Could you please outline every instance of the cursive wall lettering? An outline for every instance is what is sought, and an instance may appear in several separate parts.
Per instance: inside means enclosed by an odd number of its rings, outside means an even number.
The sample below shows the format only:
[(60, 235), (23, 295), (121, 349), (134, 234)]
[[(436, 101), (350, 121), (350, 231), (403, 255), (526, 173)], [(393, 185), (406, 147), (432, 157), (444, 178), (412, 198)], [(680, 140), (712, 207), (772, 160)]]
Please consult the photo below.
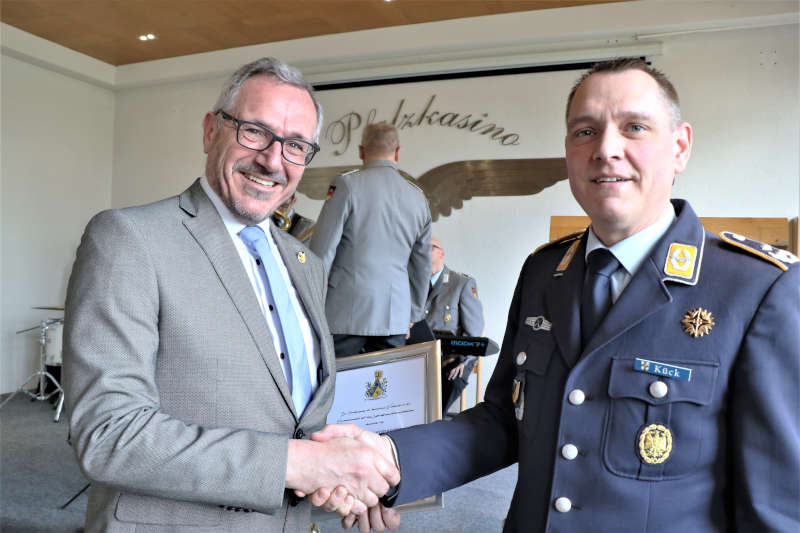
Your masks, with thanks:
[[(469, 131), (481, 135), (504, 146), (519, 145), (519, 134), (511, 132), (506, 133), (504, 128), (494, 123), (487, 121), (488, 113), (476, 114), (437, 110), (434, 105), (436, 98), (435, 93), (428, 100), (424, 107), (420, 111), (406, 110), (406, 102), (404, 98), (400, 100), (395, 110), (390, 123), (400, 130), (427, 126), (436, 127), (446, 127)], [(333, 152), (335, 156), (343, 155), (349, 147), (353, 136), (361, 126), (377, 121), (377, 109), (371, 108), (364, 119), (361, 114), (355, 111), (348, 112), (327, 126), (324, 137), (335, 147)]]

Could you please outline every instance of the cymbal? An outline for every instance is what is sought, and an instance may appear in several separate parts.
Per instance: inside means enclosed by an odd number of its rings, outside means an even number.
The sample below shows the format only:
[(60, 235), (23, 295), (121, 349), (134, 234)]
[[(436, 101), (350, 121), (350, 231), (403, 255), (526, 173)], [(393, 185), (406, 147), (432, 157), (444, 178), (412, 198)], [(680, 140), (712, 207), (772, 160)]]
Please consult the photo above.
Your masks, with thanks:
[(64, 306), (36, 306), (38, 307), (33, 307), (33, 309), (46, 310), (64, 311), (65, 310)]

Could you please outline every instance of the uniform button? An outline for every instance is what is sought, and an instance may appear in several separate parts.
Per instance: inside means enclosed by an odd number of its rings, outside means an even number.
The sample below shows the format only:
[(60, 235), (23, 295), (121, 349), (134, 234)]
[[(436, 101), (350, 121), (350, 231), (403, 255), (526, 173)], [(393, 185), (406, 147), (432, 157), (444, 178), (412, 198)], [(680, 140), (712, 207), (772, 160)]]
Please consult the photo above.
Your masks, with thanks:
[(269, 304), (269, 310), (272, 311), (274, 310), (274, 308), (272, 304)]
[(659, 399), (664, 397), (668, 394), (669, 390), (668, 385), (664, 382), (659, 380), (652, 382), (649, 386), (649, 391), (651, 395), (655, 398)]
[(560, 497), (555, 500), (555, 508), (558, 512), (565, 513), (569, 512), (572, 508), (572, 504), (570, 499), (566, 497)]
[(583, 391), (579, 389), (573, 389), (569, 394), (568, 398), (569, 402), (573, 405), (581, 405), (585, 400), (585, 395)]
[(302, 439), (305, 435), (304, 431), (300, 428), (299, 428), (295, 431), (294, 438), (297, 439)]
[(575, 459), (578, 455), (578, 449), (575, 445), (571, 444), (567, 444), (562, 447), (561, 452), (562, 456), (567, 460), (571, 460)]
[(285, 359), (285, 353), (281, 352), (280, 355), (280, 359)]
[(516, 360), (516, 364), (520, 366), (524, 364), (527, 358), (527, 356), (526, 352), (522, 351), (518, 353)]

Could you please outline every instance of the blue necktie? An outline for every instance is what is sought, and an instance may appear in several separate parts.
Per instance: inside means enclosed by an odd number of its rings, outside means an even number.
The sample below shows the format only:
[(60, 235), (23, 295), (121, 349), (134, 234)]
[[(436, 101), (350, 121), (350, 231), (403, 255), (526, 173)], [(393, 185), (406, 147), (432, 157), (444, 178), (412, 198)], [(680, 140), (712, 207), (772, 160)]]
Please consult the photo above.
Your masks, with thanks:
[(583, 287), (581, 309), (581, 321), (582, 343), (584, 347), (588, 344), (591, 337), (607, 313), (612, 302), (610, 276), (621, 265), (609, 250), (602, 248), (591, 251), (587, 260), (587, 269)]
[(311, 383), (305, 345), (301, 328), (291, 302), (288, 290), (274, 256), (270, 251), (264, 231), (258, 226), (248, 226), (239, 232), (240, 237), (257, 260), (265, 279), (265, 284), (271, 292), (279, 320), (275, 321), (282, 333), (289, 358), (290, 374), (287, 378), (291, 386), (292, 398), (298, 417), (302, 414), (311, 397)]

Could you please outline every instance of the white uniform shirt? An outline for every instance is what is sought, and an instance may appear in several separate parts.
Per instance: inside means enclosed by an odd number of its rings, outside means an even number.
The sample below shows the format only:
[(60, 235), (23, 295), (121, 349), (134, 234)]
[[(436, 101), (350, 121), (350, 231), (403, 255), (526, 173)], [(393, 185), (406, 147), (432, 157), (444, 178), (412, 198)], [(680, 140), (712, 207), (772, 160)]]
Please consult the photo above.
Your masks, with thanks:
[(643, 262), (650, 254), (654, 245), (666, 232), (676, 217), (674, 206), (670, 202), (661, 215), (653, 224), (613, 245), (609, 248), (600, 241), (591, 228), (587, 239), (586, 253), (585, 260), (591, 251), (600, 248), (608, 249), (622, 265), (610, 277), (611, 281), (612, 303), (615, 303)]

